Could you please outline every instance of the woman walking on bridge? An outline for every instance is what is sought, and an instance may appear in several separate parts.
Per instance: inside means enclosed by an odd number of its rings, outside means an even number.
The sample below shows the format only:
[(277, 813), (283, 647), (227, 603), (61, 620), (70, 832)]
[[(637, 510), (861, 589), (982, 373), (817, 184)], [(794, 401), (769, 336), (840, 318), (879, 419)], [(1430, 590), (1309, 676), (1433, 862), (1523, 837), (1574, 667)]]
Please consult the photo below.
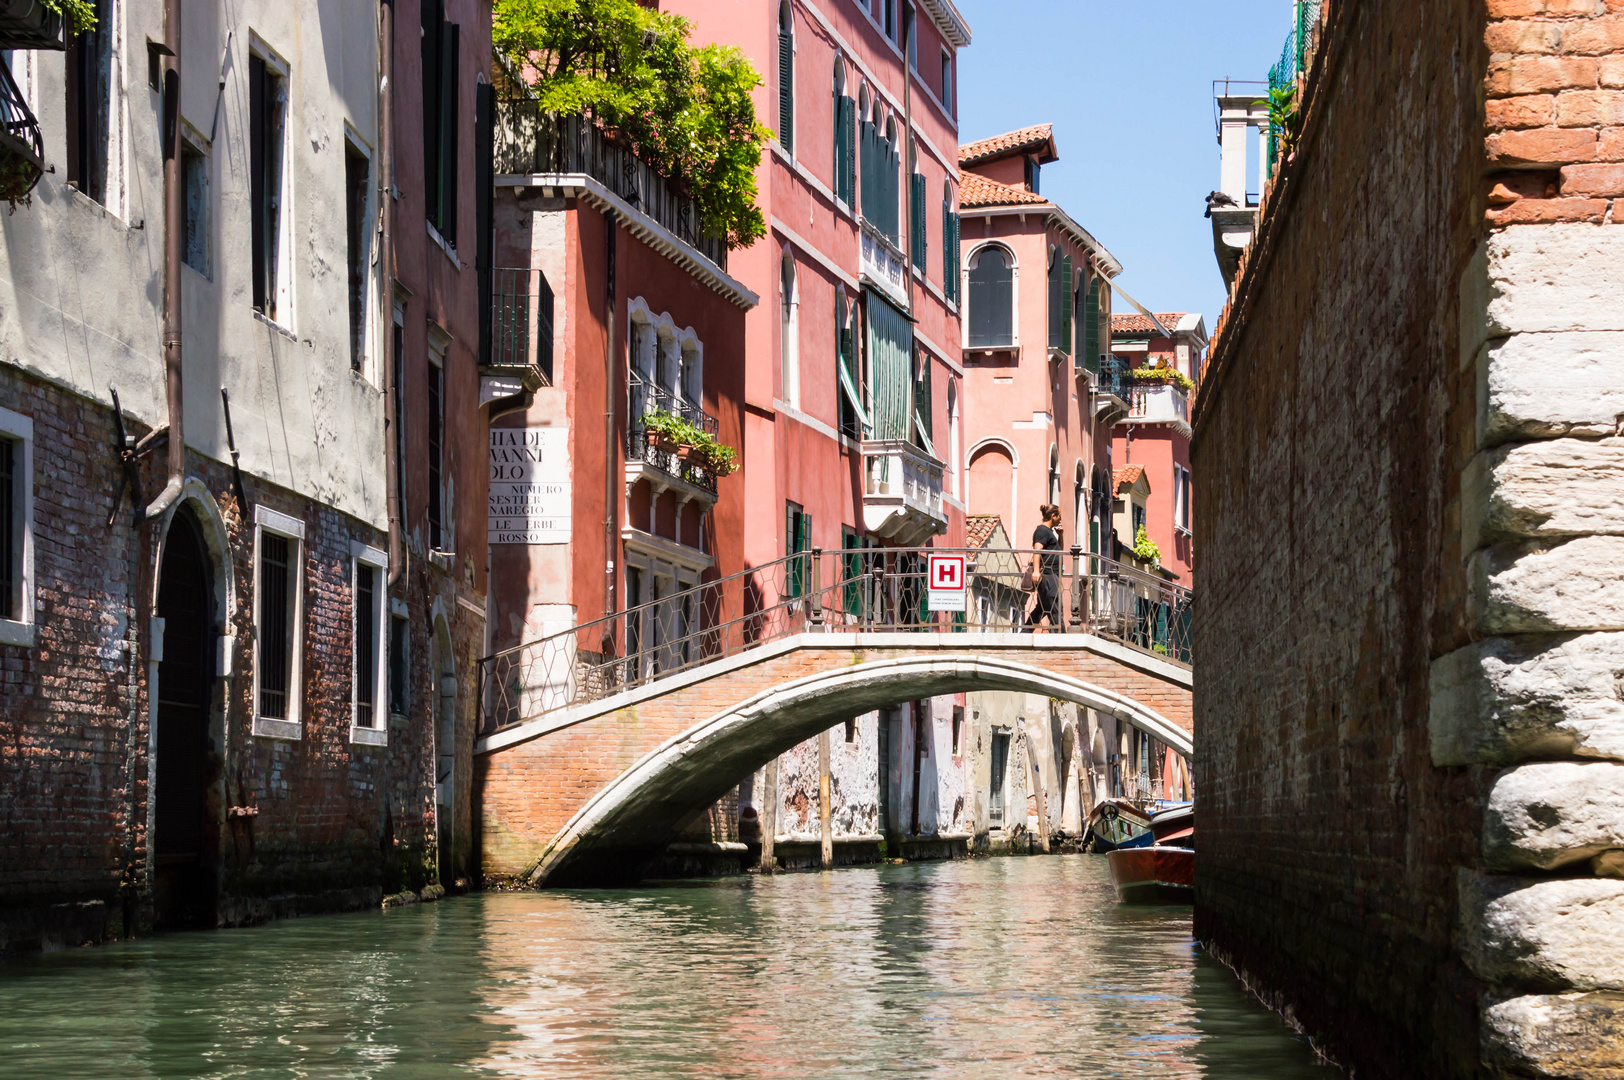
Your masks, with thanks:
[(1061, 550), (1060, 538), (1057, 529), (1062, 518), (1058, 505), (1043, 504), (1039, 507), (1041, 522), (1033, 533), (1032, 546), (1043, 554), (1034, 553), (1028, 575), (1036, 581), (1036, 602), (1024, 622), (1023, 632), (1031, 633), (1045, 616), (1049, 621), (1051, 632), (1060, 632), (1062, 628), (1059, 605)]

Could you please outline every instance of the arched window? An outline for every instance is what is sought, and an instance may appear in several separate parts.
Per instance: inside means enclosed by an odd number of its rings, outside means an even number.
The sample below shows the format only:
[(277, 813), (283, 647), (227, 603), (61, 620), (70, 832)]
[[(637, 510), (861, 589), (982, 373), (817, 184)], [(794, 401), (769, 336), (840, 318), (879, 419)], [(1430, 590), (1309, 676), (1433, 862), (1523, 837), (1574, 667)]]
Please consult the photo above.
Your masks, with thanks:
[(882, 160), (883, 176), (881, 216), (883, 220), (882, 231), (893, 244), (900, 244), (900, 198), (901, 146), (896, 119), (894, 115), (887, 118), (884, 152)]
[(793, 60), (794, 54), (793, 31), (793, 18), (790, 0), (782, 0), (779, 13), (779, 125), (778, 138), (781, 145), (787, 150), (793, 152), (793, 134), (794, 112), (793, 95), (794, 83)]
[(1073, 497), (1074, 509), (1073, 519), (1076, 535), (1072, 539), (1072, 543), (1082, 543), (1089, 516), (1087, 471), (1083, 462), (1080, 458), (1076, 463), (1074, 471), (1074, 486)]
[(837, 349), (837, 378), (836, 397), (839, 404), (838, 415), (841, 433), (853, 439), (861, 439), (871, 423), (860, 394), (856, 346), (856, 308), (841, 291), (836, 297)]
[(1051, 444), (1047, 482), (1047, 496), (1045, 501), (1049, 504), (1058, 506), (1060, 498), (1060, 480), (1058, 448), (1056, 444)]
[(955, 498), (962, 498), (960, 483), (960, 424), (958, 394), (958, 378), (950, 378), (948, 384), (947, 410), (949, 425), (948, 456), (947, 461), (949, 476), (949, 489)]
[(909, 164), (910, 186), (909, 213), (909, 250), (912, 263), (923, 275), (926, 271), (926, 234), (925, 179), (919, 168), (919, 161), (916, 141), (910, 136), (909, 143)]
[(799, 376), (797, 359), (798, 349), (798, 321), (797, 317), (798, 301), (796, 293), (796, 270), (792, 253), (786, 248), (781, 260), (781, 391), (783, 400), (793, 407), (798, 407), (798, 390)]
[(837, 197), (851, 207), (855, 204), (857, 103), (845, 93), (845, 64), (838, 55), (834, 63), (833, 97), (834, 101), (834, 123), (833, 186)]
[(969, 346), (973, 348), (990, 348), (1009, 347), (1013, 345), (1013, 276), (1011, 262), (1006, 251), (999, 247), (989, 245), (975, 255), (968, 273), (969, 325)]

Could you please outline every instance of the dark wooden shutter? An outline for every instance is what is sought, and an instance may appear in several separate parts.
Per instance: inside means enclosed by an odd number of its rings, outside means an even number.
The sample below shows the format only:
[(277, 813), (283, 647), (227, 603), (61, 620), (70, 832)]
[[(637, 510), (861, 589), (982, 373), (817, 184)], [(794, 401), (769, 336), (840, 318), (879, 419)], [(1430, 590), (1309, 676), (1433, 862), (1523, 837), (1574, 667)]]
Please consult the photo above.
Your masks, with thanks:
[(249, 60), (249, 112), (251, 236), (252, 284), (252, 306), (262, 312), (266, 311), (269, 286), (266, 270), (266, 198), (265, 167), (267, 126), (266, 121), (267, 94), (265, 60), (252, 54)]
[(443, 25), (443, 0), (421, 0), (421, 23), (422, 116), (424, 159), (424, 210), (426, 217), (438, 227), (438, 210), (440, 203), (439, 181), (441, 164), (440, 126), (442, 113), (440, 88), (442, 55), (441, 36)]
[(789, 27), (781, 24), (779, 31), (779, 142), (787, 151), (793, 148), (793, 38)]
[(455, 247), (457, 241), (459, 148), (460, 138), (459, 78), (460, 60), (460, 26), (447, 22), (442, 31), (441, 140), (442, 144), (439, 231), (450, 246)]
[(552, 386), (553, 380), (553, 358), (554, 314), (554, 295), (544, 274), (536, 270), (538, 295), (537, 300), (537, 323), (536, 364), (544, 380), (544, 385)]
[(910, 204), (911, 232), (910, 241), (911, 253), (914, 266), (923, 274), (927, 266), (927, 235), (925, 206), (926, 190), (925, 179), (923, 175), (916, 173), (911, 177), (912, 185)]
[(1072, 286), (1073, 268), (1072, 256), (1066, 255), (1061, 260), (1061, 274), (1060, 285), (1062, 312), (1062, 321), (1059, 347), (1069, 355), (1073, 350), (1073, 304), (1074, 294)]
[(1097, 275), (1091, 279), (1087, 295), (1084, 319), (1084, 342), (1086, 365), (1089, 370), (1097, 375), (1100, 371), (1099, 314), (1099, 294), (1100, 280)]
[(856, 104), (855, 99), (849, 97), (842, 99), (842, 114), (844, 119), (843, 154), (844, 167), (842, 173), (846, 201), (849, 206), (854, 206), (856, 197)]
[(476, 87), (475, 137), (475, 188), (476, 234), (475, 261), (478, 280), (480, 321), (479, 340), (479, 358), (481, 363), (491, 363), (492, 313), (493, 179), (494, 171), (494, 86), (481, 81)]

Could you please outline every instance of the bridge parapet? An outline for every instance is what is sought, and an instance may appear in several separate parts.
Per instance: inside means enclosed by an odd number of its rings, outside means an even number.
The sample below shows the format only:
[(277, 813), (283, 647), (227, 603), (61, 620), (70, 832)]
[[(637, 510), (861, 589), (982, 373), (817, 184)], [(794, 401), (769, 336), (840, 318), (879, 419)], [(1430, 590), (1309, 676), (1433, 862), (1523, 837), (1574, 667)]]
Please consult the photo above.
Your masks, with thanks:
[[(1031, 595), (1022, 574), (1040, 552), (1025, 549), (851, 548), (838, 551), (808, 550), (493, 654), (480, 661), (481, 736), (487, 736), (634, 691), (793, 636), (814, 632), (948, 635), (965, 644), (975, 635), (1012, 633), (1012, 614), (1024, 611)], [(1075, 548), (1059, 558), (1060, 628), (1043, 627), (1107, 640), (1187, 669), (1193, 593), (1161, 577)], [(967, 571), (965, 612), (931, 611), (927, 576), (931, 555), (964, 556)]]

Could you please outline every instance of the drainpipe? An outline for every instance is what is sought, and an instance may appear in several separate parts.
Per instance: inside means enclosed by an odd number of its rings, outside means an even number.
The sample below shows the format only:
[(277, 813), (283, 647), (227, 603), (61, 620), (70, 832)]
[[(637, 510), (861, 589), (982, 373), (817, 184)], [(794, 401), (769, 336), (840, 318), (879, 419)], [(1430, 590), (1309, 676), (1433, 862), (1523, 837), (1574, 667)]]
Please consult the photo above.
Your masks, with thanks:
[(163, 342), (168, 428), (166, 485), (153, 502), (135, 512), (136, 525), (162, 517), (178, 500), (185, 472), (182, 400), (181, 282), (182, 242), (182, 192), (180, 187), (178, 145), (181, 29), (180, 0), (164, 0), (164, 32), (170, 54), (163, 57), (163, 188), (165, 212), (163, 302)]
[(406, 568), (400, 497), (398, 446), (400, 437), (400, 418), (396, 412), (397, 389), (394, 356), (396, 327), (393, 315), (393, 231), (395, 208), (395, 192), (393, 176), (393, 99), (392, 71), (394, 26), (394, 0), (381, 0), (380, 12), (379, 158), (381, 299), (383, 330), (381, 335), (386, 443), (385, 447), (389, 564), (388, 585), (391, 590), (400, 582)]
[(605, 618), (615, 613), (616, 547), (615, 508), (617, 489), (616, 475), (615, 392), (616, 262), (616, 234), (618, 227), (618, 214), (611, 208), (604, 209), (606, 228), (606, 339), (604, 365), (605, 385), (605, 509), (604, 513), (605, 573), (603, 612)]

